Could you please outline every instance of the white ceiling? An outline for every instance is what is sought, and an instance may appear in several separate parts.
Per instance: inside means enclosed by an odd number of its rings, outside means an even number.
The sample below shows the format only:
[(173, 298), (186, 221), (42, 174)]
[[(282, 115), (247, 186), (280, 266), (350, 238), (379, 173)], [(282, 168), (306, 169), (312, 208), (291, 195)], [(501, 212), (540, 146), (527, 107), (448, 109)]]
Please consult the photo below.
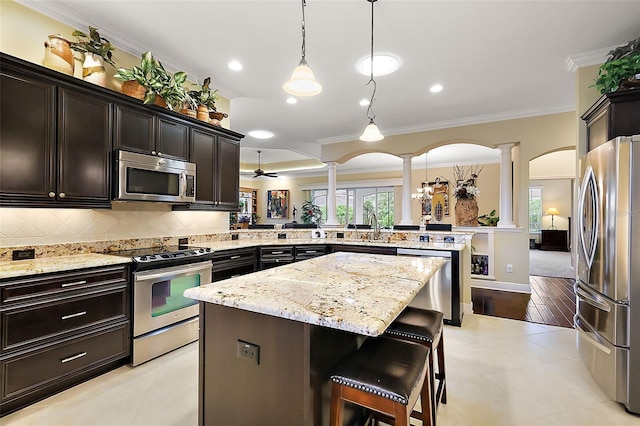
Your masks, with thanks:
[[(212, 76), (212, 85), (231, 100), (231, 128), (243, 134), (255, 129), (271, 130), (276, 136), (267, 141), (246, 137), (242, 142), (241, 163), (256, 163), (256, 149), (264, 149), (263, 164), (306, 158), (320, 159), (321, 144), (357, 139), (367, 122), (366, 109), (357, 102), (371, 96), (371, 86), (366, 86), (368, 77), (356, 72), (356, 62), (370, 53), (370, 3), (365, 0), (306, 0), (306, 59), (325, 89), (320, 95), (288, 105), (282, 88), (301, 56), (301, 0), (212, 1), (142, 0), (127, 1), (19, 0), (19, 2), (81, 30), (93, 25), (120, 48), (137, 55), (149, 49), (170, 71), (185, 70), (193, 80)], [(399, 71), (379, 78), (374, 109), (381, 133), (388, 135), (511, 118), (574, 110), (574, 76), (571, 66), (602, 63), (608, 50), (640, 36), (640, 1), (483, 1), (427, 1), (379, 0), (375, 3), (375, 52), (393, 53), (402, 61)], [(235, 58), (245, 66), (241, 72), (231, 71), (226, 64)], [(428, 89), (435, 82), (445, 86), (440, 94), (431, 94)], [(371, 164), (372, 158), (355, 161), (353, 165)]]

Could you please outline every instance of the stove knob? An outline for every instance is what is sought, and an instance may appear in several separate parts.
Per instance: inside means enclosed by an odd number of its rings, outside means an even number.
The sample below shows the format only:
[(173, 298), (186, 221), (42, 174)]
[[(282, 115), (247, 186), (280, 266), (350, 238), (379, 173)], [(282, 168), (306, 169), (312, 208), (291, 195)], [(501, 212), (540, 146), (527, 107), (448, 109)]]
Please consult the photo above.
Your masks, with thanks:
[(146, 261), (147, 260), (147, 256), (141, 256), (139, 259), (142, 261)]
[(205, 248), (204, 250), (207, 252), (212, 252), (212, 248)]

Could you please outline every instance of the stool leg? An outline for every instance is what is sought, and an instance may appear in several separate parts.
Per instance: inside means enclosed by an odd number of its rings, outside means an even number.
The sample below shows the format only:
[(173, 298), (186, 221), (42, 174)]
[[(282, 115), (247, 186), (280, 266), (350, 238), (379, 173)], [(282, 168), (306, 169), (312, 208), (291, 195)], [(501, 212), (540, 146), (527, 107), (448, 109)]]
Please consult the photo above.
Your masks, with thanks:
[(437, 350), (438, 362), (438, 373), (439, 379), (442, 384), (442, 390), (441, 401), (443, 404), (447, 404), (446, 382), (445, 365), (444, 340), (444, 333), (441, 333), (440, 339)]
[(330, 406), (330, 426), (343, 426), (343, 411), (344, 403), (342, 399), (342, 386), (336, 383), (332, 383), (331, 399)]
[[(422, 410), (421, 419), (424, 426), (435, 426), (435, 411), (433, 405), (433, 382), (434, 376), (432, 368), (432, 362), (428, 362), (428, 370), (425, 375), (420, 397), (421, 401), (421, 412)], [(430, 351), (430, 360), (432, 355), (432, 351)]]

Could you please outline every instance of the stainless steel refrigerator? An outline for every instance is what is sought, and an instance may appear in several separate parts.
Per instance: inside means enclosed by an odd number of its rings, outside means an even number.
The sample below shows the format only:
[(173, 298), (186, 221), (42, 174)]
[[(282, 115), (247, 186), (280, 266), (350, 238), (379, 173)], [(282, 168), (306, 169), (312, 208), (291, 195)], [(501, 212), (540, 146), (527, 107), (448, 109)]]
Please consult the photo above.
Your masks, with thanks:
[(578, 333), (577, 344), (581, 358), (600, 387), (614, 400), (624, 404), (629, 411), (640, 414), (640, 135), (616, 138), (590, 151), (581, 161), (581, 177), (579, 198), (578, 231), (578, 255), (577, 280), (575, 285), (577, 308), (574, 324)]

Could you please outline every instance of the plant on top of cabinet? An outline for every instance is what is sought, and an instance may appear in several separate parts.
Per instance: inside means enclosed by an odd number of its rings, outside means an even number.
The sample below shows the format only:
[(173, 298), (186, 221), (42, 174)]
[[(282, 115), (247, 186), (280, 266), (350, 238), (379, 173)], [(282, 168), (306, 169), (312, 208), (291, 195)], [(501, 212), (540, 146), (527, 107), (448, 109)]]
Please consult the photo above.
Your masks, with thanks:
[(71, 49), (84, 54), (83, 69), (83, 79), (94, 84), (104, 87), (106, 86), (107, 78), (104, 63), (105, 62), (115, 66), (112, 56), (112, 52), (115, 48), (107, 39), (101, 36), (96, 28), (90, 26), (88, 35), (81, 31), (74, 31), (73, 35), (77, 37), (79, 41), (70, 43)]
[(203, 121), (209, 122), (210, 118), (209, 115), (209, 111), (216, 111), (215, 101), (218, 99), (217, 94), (217, 89), (213, 90), (210, 87), (211, 77), (207, 77), (201, 85), (197, 84), (192, 89), (187, 92), (188, 96), (187, 100), (188, 102), (188, 108), (193, 109), (198, 111), (198, 115), (197, 118)]
[(600, 66), (598, 76), (593, 86), (602, 94), (614, 92), (625, 88), (640, 87), (640, 38), (631, 41), (624, 46), (619, 47), (609, 52), (609, 56), (604, 64)]
[[(172, 76), (168, 74), (160, 62), (154, 58), (152, 53), (149, 51), (142, 54), (140, 67), (134, 65), (131, 69), (119, 68), (115, 76), (123, 80), (122, 91), (125, 94), (144, 101), (144, 104), (155, 104), (161, 106), (163, 102), (159, 102), (157, 98), (162, 98), (170, 109), (174, 109), (178, 98), (181, 105), (187, 92), (181, 87), (187, 77), (185, 72), (179, 71)], [(169, 96), (168, 102), (163, 96)]]

